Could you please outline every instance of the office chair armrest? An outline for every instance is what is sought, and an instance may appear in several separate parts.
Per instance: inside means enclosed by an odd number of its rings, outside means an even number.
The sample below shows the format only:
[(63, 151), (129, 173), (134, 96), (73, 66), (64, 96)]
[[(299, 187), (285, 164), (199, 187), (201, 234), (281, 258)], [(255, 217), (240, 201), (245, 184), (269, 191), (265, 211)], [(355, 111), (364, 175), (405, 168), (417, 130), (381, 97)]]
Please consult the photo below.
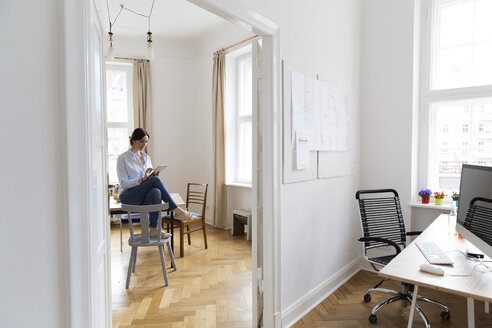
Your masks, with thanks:
[(394, 247), (396, 251), (396, 253), (395, 255), (399, 254), (401, 251), (401, 247), (400, 249), (399, 245), (392, 241), (391, 240), (379, 237), (362, 237), (358, 239), (358, 240), (362, 242), (368, 242), (373, 241), (378, 242), (382, 242)]
[(423, 232), (421, 231), (412, 231), (410, 232), (406, 232), (406, 236), (414, 236), (419, 235)]

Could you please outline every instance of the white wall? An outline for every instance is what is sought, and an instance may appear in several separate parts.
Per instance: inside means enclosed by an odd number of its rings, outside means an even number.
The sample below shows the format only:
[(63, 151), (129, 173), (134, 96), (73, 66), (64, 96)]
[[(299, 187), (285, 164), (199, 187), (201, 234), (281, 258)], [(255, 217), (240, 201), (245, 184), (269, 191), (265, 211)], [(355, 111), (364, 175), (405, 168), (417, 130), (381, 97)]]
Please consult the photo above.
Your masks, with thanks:
[(360, 233), (360, 225), (356, 211), (354, 195), (360, 184), (360, 165), (359, 156), (360, 148), (359, 119), (361, 16), (361, 1), (356, 0), (344, 1), (274, 1), (248, 0), (248, 4), (280, 24), (280, 57), (326, 78), (329, 83), (351, 94), (352, 112), (353, 151), (356, 155), (356, 174), (349, 176), (283, 185), (281, 189), (281, 290), (281, 308), (284, 325), (290, 323), (304, 310), (319, 301), (336, 285), (349, 275), (339, 276), (340, 272), (346, 270), (350, 271), (349, 264), (360, 257), (360, 249), (356, 239)]
[(403, 213), (407, 227), (410, 227), (410, 209), (407, 204), (411, 201), (412, 173), (412, 131), (414, 127), (413, 105), (414, 83), (413, 75), (414, 49), (414, 0), (392, 1), (388, 0), (363, 1), (362, 38), (362, 85), (361, 102), (362, 164), (362, 185), (364, 189), (385, 188), (394, 188), (400, 193)]
[[(308, 2), (273, 0), (243, 0), (281, 25), (280, 57), (330, 78), (330, 83), (352, 94), (353, 114), (354, 151), (358, 154), (362, 145), (362, 157), (356, 159), (356, 173), (350, 176), (285, 185), (281, 186), (281, 306), (283, 314), (314, 305), (316, 290), (341, 282), (346, 276), (340, 276), (350, 262), (360, 256), (360, 245), (355, 241), (360, 232), (354, 197), (355, 191), (360, 188), (362, 170), (364, 187), (393, 186), (399, 190), (403, 199), (410, 199), (411, 106), (412, 23), (413, 1), (371, 0), (313, 0)], [(58, 60), (58, 0), (48, 0), (41, 3), (32, 1), (0, 3), (0, 29), (5, 46), (0, 53), (2, 77), (0, 89), (3, 101), (0, 134), (6, 151), (13, 150), (2, 162), (2, 205), (10, 204), (2, 210), (2, 229), (10, 232), (1, 238), (3, 253), (0, 272), (4, 286), (0, 307), (0, 321), (7, 327), (41, 326), (65, 327), (66, 281), (62, 256), (67, 246), (62, 239), (64, 223), (58, 199), (63, 198), (61, 191), (59, 148), (63, 146), (61, 129), (58, 78), (61, 66)], [(211, 162), (202, 161), (211, 150), (211, 124), (210, 98), (206, 87), (200, 90), (195, 85), (207, 83), (208, 66), (202, 45), (179, 45), (172, 41), (177, 51), (156, 49), (155, 69), (162, 72), (179, 70), (184, 76), (173, 76), (186, 85), (156, 102), (163, 128), (154, 133), (152, 143), (162, 142), (165, 146), (155, 151), (154, 163), (167, 162), (173, 167), (182, 167), (182, 174), (196, 179), (209, 175), (211, 185)], [(174, 173), (167, 177), (169, 188), (184, 193), (184, 180)], [(189, 132), (183, 126), (191, 117), (203, 120), (205, 128)], [(24, 29), (30, 31), (29, 41), (11, 31), (22, 16)], [(155, 79), (154, 94), (164, 92), (168, 82)], [(187, 143), (179, 151), (173, 148), (178, 136)], [(230, 35), (218, 48), (241, 39)], [(197, 51), (200, 56), (181, 56), (182, 51)], [(166, 110), (173, 107), (184, 112), (171, 114)], [(194, 71), (200, 71), (193, 84)], [(194, 63), (191, 58), (202, 58)]]
[[(59, 36), (58, 15), (60, 3), (55, 0), (39, 1), (30, 0), (26, 1), (0, 1), (0, 37), (2, 45), (0, 53), (0, 96), (2, 100), (0, 127), (0, 139), (3, 145), (3, 154), (0, 166), (2, 186), (0, 193), (2, 236), (0, 240), (1, 257), (0, 274), (2, 281), (2, 291), (0, 299), (0, 322), (3, 327), (66, 327), (66, 273), (62, 255), (67, 251), (63, 242), (65, 234), (61, 200), (63, 196), (61, 189), (63, 172), (62, 149), (65, 145), (63, 125), (63, 111), (60, 105), (60, 89)], [(22, 29), (28, 34), (13, 32), (22, 20)]]
[[(165, 163), (170, 165), (161, 175), (168, 189), (186, 195), (186, 182), (209, 183), (207, 217), (209, 223), (213, 223), (214, 183), (213, 163), (212, 106), (212, 81), (213, 52), (248, 37), (251, 33), (229, 22), (224, 22), (224, 25), (207, 32), (198, 39), (174, 40), (154, 38), (155, 57), (151, 64), (153, 96), (153, 124), (151, 136), (152, 161), (154, 165)], [(120, 37), (115, 40), (115, 55), (125, 57), (145, 57), (145, 40)], [(228, 195), (232, 205), (244, 203), (244, 190), (229, 189)], [(232, 223), (232, 214), (228, 213), (228, 224), (222, 228), (230, 228)]]

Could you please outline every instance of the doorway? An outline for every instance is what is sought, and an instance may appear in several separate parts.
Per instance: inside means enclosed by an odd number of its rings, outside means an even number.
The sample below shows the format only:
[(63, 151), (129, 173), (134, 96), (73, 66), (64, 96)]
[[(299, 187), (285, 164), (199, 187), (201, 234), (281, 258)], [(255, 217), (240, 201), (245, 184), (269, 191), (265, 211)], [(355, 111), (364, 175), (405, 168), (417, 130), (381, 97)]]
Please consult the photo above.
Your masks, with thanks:
[[(217, 0), (203, 1), (195, 0), (191, 2), (228, 20), (238, 23), (263, 37), (263, 51), (260, 76), (261, 83), (258, 88), (262, 96), (258, 98), (259, 112), (258, 119), (262, 119), (258, 150), (262, 155), (261, 173), (254, 189), (255, 198), (259, 199), (263, 205), (259, 212), (252, 214), (255, 228), (259, 213), (264, 217), (269, 217), (263, 222), (261, 240), (255, 242), (257, 234), (253, 233), (254, 243), (262, 242), (263, 246), (261, 252), (264, 259), (264, 266), (261, 270), (253, 269), (253, 275), (257, 276), (263, 287), (264, 299), (264, 311), (263, 322), (265, 326), (276, 327), (274, 313), (279, 312), (279, 271), (278, 254), (279, 246), (278, 229), (274, 229), (278, 224), (280, 172), (279, 159), (279, 139), (274, 131), (279, 131), (280, 124), (279, 93), (278, 26), (273, 22), (241, 5), (225, 3)], [(91, 273), (95, 268), (83, 258), (77, 259), (77, 250), (90, 249), (85, 238), (80, 238), (70, 252), (73, 253), (71, 268), (87, 267)], [(92, 317), (97, 302), (79, 293), (71, 293), (70, 297), (76, 304), (80, 303), (80, 295), (90, 305), (81, 311), (86, 311), (87, 317)], [(81, 80), (87, 79), (86, 75), (79, 70), (71, 68), (67, 65), (67, 73), (74, 71)], [(91, 283), (82, 278), (81, 286), (90, 290)], [(71, 283), (76, 284), (81, 278), (75, 274), (71, 274)], [(90, 123), (83, 134), (90, 135), (91, 129)], [(79, 139), (74, 141), (68, 140), (69, 149), (72, 141), (77, 147)], [(68, 153), (70, 160), (78, 156)], [(79, 8), (68, 6), (68, 10), (75, 10)], [(71, 308), (79, 314), (73, 317), (79, 317), (80, 313), (75, 308)], [(78, 13), (72, 12), (73, 16), (80, 17)], [(69, 120), (72, 113), (68, 112)], [(93, 220), (98, 218), (93, 216)], [(68, 227), (72, 231), (73, 227)]]

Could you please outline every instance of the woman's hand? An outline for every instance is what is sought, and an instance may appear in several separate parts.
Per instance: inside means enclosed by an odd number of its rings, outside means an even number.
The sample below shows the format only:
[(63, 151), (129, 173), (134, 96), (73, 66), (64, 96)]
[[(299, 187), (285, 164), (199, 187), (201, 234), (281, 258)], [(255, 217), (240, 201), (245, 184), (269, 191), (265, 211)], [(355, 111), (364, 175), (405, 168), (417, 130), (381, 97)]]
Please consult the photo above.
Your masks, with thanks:
[(141, 183), (149, 179), (149, 176), (150, 174), (153, 170), (153, 168), (147, 168), (144, 176), (145, 177), (139, 178), (138, 182)]

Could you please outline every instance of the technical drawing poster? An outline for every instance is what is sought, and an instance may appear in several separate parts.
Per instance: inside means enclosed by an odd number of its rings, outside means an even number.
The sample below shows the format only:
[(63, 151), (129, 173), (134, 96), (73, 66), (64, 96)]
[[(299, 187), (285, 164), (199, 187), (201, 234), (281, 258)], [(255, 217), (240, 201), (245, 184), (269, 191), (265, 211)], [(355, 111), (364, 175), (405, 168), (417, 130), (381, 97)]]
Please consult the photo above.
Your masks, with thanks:
[(301, 133), (307, 136), (309, 150), (333, 151), (342, 152), (349, 151), (350, 130), (349, 105), (348, 97), (345, 93), (335, 88), (329, 86), (325, 83), (297, 72), (292, 72), (292, 142), (295, 147), (295, 133)]

